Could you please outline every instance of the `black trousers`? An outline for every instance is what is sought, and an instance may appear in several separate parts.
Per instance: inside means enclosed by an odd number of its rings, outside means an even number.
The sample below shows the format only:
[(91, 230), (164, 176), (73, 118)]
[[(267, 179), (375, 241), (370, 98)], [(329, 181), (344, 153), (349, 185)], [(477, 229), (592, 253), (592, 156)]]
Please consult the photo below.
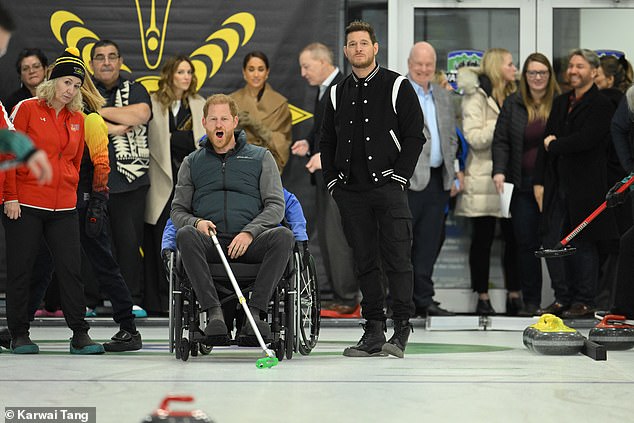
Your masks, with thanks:
[(366, 191), (359, 192), (346, 190), (338, 186), (334, 188), (333, 197), (337, 203), (342, 219), (343, 229), (349, 244), (352, 248), (355, 264), (355, 268), (363, 296), (361, 303), (363, 316), (368, 320), (385, 320), (383, 305), (385, 300), (381, 280), (381, 264), (383, 264), (390, 292), (394, 320), (408, 320), (414, 307), (413, 302), (413, 276), (411, 260), (412, 232), (411, 214), (408, 205), (407, 194), (402, 186), (396, 183), (388, 183), (382, 186)]
[(471, 282), (473, 291), (480, 293), (487, 293), (490, 273), (490, 263), (491, 249), (495, 233), (496, 222), (499, 221), (501, 226), (504, 243), (502, 260), (505, 288), (509, 291), (520, 291), (520, 286), (518, 268), (517, 251), (512, 224), (510, 219), (499, 219), (495, 217), (487, 216), (481, 217), (474, 217), (470, 219), (472, 224), (472, 240), (469, 255), (469, 259)]
[(144, 244), (143, 250), (144, 254), (143, 264), (144, 272), (144, 290), (143, 307), (149, 312), (165, 312), (168, 310), (169, 294), (168, 279), (165, 273), (165, 267), (161, 256), (162, 238), (164, 229), (170, 214), (171, 206), (171, 197), (155, 225), (145, 223), (144, 228), (145, 231), (143, 240)]
[(319, 244), (323, 262), (327, 276), (331, 283), (334, 294), (334, 299), (336, 303), (354, 306), (359, 303), (359, 283), (354, 272), (354, 264), (352, 251), (343, 232), (340, 213), (336, 203), (330, 195), (324, 184), (321, 171), (317, 171), (315, 175), (316, 187), (316, 222)]
[(149, 186), (144, 186), (133, 191), (110, 194), (108, 204), (112, 246), (114, 256), (119, 265), (123, 277), (129, 288), (134, 304), (143, 304), (143, 288), (142, 284), (143, 272), (142, 252), (144, 229), (145, 197)]
[[(571, 241), (570, 245), (574, 246), (577, 250), (573, 255), (561, 258), (546, 259), (548, 266), (556, 301), (566, 305), (571, 305), (575, 303), (583, 303), (593, 308), (598, 283), (599, 263), (598, 241), (590, 240), (586, 241), (580, 236)], [(549, 215), (549, 227), (553, 228), (544, 236), (544, 245), (549, 248), (556, 244), (574, 228), (569, 218), (569, 214), (565, 207), (563, 199), (558, 199), (551, 207)]]
[(26, 207), (21, 207), (21, 218), (13, 220), (3, 215), (6, 233), (7, 255), (7, 323), (13, 337), (29, 333), (29, 307), (31, 276), (43, 235), (50, 250), (59, 281), (61, 304), (68, 327), (75, 332), (88, 331), (89, 326), (85, 319), (85, 301), (82, 281), (80, 275), (80, 238), (77, 222), (77, 210), (55, 212)]
[[(112, 254), (110, 240), (107, 227), (108, 223), (107, 215), (104, 219), (104, 224), (100, 233), (92, 239), (86, 235), (85, 225), (87, 209), (81, 207), (78, 211), (78, 225), (81, 247), (97, 281), (99, 290), (105, 293), (107, 297), (111, 301), (113, 309), (113, 319), (123, 329), (132, 333), (136, 332), (135, 317), (132, 311), (133, 304), (130, 293), (121, 274), (118, 264)], [(33, 316), (43, 297), (44, 293), (52, 289), (57, 289), (58, 284), (50, 284), (54, 269), (48, 248), (44, 245), (37, 258), (35, 271), (39, 278), (33, 278), (31, 289), (31, 297), (29, 309), (29, 316)]]
[(618, 314), (626, 314), (630, 319), (634, 317), (634, 286), (633, 282), (634, 274), (634, 226), (622, 235), (620, 242), (620, 247), (616, 273), (616, 282), (614, 298), (614, 304), (613, 311)]
[[(287, 228), (280, 226), (261, 233), (250, 245), (244, 255), (238, 258), (235, 262), (244, 263), (262, 263), (249, 301), (249, 306), (266, 311), (273, 293), (285, 270), (292, 252), (294, 241), (293, 233)], [(176, 237), (177, 245), (181, 255), (183, 266), (191, 283), (201, 307), (204, 310), (214, 307), (220, 306), (220, 300), (211, 275), (208, 263), (222, 263), (210, 236), (202, 234), (192, 226), (186, 226), (178, 230)], [(220, 234), (218, 238), (225, 254), (233, 236), (224, 236)], [(234, 261), (227, 257), (230, 263)]]
[(414, 302), (417, 308), (429, 307), (433, 302), (434, 292), (432, 277), (434, 265), (440, 252), (439, 245), (441, 245), (444, 232), (445, 211), (450, 197), (450, 191), (444, 190), (442, 178), (442, 168), (431, 168), (430, 180), (426, 188), (421, 191), (408, 190), (408, 200), (413, 219), (413, 235), (412, 258), (414, 277)]

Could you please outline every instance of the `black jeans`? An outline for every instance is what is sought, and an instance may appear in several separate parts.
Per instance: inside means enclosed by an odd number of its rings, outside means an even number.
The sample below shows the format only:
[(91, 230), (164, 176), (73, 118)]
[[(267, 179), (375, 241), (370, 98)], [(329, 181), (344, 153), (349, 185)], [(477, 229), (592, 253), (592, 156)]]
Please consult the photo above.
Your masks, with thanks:
[[(88, 237), (85, 230), (86, 208), (80, 208), (78, 212), (80, 239), (81, 246), (97, 280), (100, 291), (104, 292), (112, 304), (114, 321), (120, 324), (121, 328), (133, 333), (137, 332), (132, 311), (133, 305), (130, 293), (121, 274), (118, 264), (112, 254), (110, 240), (108, 233), (108, 225), (107, 216), (104, 217), (105, 221), (101, 231), (97, 237), (93, 238)], [(41, 248), (36, 263), (36, 271), (39, 277), (32, 282), (29, 310), (29, 316), (33, 316), (49, 286), (53, 272), (52, 261), (48, 249)]]
[(440, 251), (439, 247), (443, 239), (445, 213), (451, 192), (444, 190), (442, 178), (442, 168), (435, 169), (431, 168), (430, 180), (426, 188), (421, 191), (414, 191), (408, 190), (408, 202), (413, 218), (413, 235), (412, 258), (414, 277), (414, 302), (417, 308), (429, 307), (433, 302), (434, 290), (432, 275), (434, 266)]
[(346, 190), (336, 185), (333, 196), (338, 206), (342, 219), (343, 229), (349, 244), (352, 248), (355, 262), (355, 267), (363, 296), (361, 303), (363, 316), (367, 320), (386, 320), (383, 308), (385, 299), (381, 281), (381, 264), (383, 264), (389, 287), (394, 320), (408, 320), (414, 307), (413, 302), (413, 276), (411, 260), (412, 232), (411, 215), (408, 204), (407, 194), (402, 186), (396, 183), (388, 183), (382, 186), (363, 192)]
[(62, 310), (68, 326), (73, 331), (88, 332), (89, 326), (85, 319), (85, 299), (80, 273), (80, 238), (77, 223), (77, 210), (53, 212), (22, 206), (20, 218), (13, 220), (3, 215), (6, 233), (7, 255), (7, 323), (13, 337), (29, 333), (29, 308), (31, 276), (43, 235), (50, 250), (59, 280)]
[(542, 275), (541, 262), (534, 253), (540, 246), (539, 237), (540, 213), (531, 185), (529, 190), (518, 189), (514, 191), (511, 204), (511, 220), (517, 245), (518, 266), (521, 289), (524, 303), (534, 305), (538, 307), (541, 305)]
[(491, 249), (495, 234), (496, 222), (499, 220), (504, 240), (502, 263), (505, 287), (509, 291), (519, 291), (520, 287), (517, 263), (517, 251), (513, 229), (510, 219), (501, 219), (489, 216), (473, 217), (470, 219), (472, 224), (472, 240), (469, 255), (469, 259), (471, 282), (473, 291), (480, 293), (487, 293), (490, 273), (490, 263)]
[(145, 199), (149, 186), (143, 186), (133, 191), (120, 193), (110, 194), (108, 202), (112, 247), (112, 251), (131, 294), (135, 304), (143, 304), (143, 291), (142, 287), (143, 269), (141, 250), (143, 245), (144, 225)]
[[(267, 230), (254, 239), (243, 256), (239, 257), (235, 262), (242, 263), (261, 263), (260, 267), (249, 302), (249, 306), (266, 311), (275, 288), (283, 275), (291, 255), (294, 243), (293, 233), (287, 228), (282, 226)], [(222, 263), (210, 236), (202, 234), (192, 226), (186, 226), (178, 230), (176, 237), (177, 245), (185, 270), (203, 310), (213, 307), (220, 306), (220, 301), (207, 263)], [(224, 236), (220, 234), (218, 238), (225, 254), (233, 236)], [(235, 261), (226, 257), (231, 262)]]

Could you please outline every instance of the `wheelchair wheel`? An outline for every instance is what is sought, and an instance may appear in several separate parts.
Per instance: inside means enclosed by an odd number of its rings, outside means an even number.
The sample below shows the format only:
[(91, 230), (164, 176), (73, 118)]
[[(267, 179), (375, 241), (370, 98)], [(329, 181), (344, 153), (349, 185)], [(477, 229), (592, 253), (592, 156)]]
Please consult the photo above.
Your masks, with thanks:
[(181, 356), (181, 338), (183, 335), (183, 306), (180, 294), (171, 294), (175, 296), (172, 298), (174, 309), (174, 315), (170, 318), (174, 320), (174, 324), (170, 333), (170, 352), (174, 351), (177, 360), (180, 360)]
[(202, 355), (209, 355), (211, 352), (213, 348), (212, 346), (209, 346), (201, 343), (199, 346), (199, 350)]
[(190, 349), (190, 344), (188, 339), (184, 338), (182, 338), (180, 342), (179, 347), (180, 357), (182, 361), (187, 361), (189, 357)]
[(288, 282), (288, 286), (285, 290), (284, 303), (284, 339), (286, 354), (286, 358), (290, 360), (292, 357), (296, 347), (296, 332), (295, 328), (296, 304), (295, 296), (297, 295), (296, 282), (296, 276), (289, 278)]
[(180, 344), (179, 340), (182, 338), (183, 324), (182, 300), (180, 292), (177, 294), (172, 292), (170, 300), (173, 314), (170, 317), (170, 322), (173, 322), (170, 329), (169, 350), (171, 352), (175, 351), (176, 359), (180, 359), (180, 352), (179, 348)]
[(316, 276), (316, 270), (313, 256), (309, 256), (308, 264), (300, 272), (297, 299), (299, 318), (299, 328), (297, 328), (300, 334), (298, 348), (301, 355), (308, 355), (316, 345), (318, 339), (320, 328), (320, 313), (321, 309), (319, 291)]

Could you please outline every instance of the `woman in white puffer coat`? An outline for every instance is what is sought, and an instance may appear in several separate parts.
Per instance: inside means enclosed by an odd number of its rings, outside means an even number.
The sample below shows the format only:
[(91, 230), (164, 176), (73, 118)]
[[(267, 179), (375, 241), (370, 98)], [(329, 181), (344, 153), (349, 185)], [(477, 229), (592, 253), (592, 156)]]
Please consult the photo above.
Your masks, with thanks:
[(507, 312), (514, 315), (521, 307), (520, 288), (517, 273), (517, 257), (512, 227), (509, 219), (501, 219), (500, 199), (492, 179), (492, 143), (496, 122), (501, 107), (506, 97), (516, 91), (516, 69), (509, 51), (499, 48), (491, 48), (484, 53), (480, 68), (461, 68), (458, 73), (458, 85), (465, 95), (462, 102), (463, 124), (463, 131), (469, 147), (465, 171), (464, 192), (457, 198), (456, 215), (470, 217), (472, 229), (472, 237), (469, 255), (469, 263), (472, 289), (478, 293), (476, 313), (482, 315), (495, 314), (488, 293), (491, 248), (495, 233), (496, 221), (500, 221), (505, 242), (503, 258), (503, 266), (505, 285), (509, 293), (507, 300)]

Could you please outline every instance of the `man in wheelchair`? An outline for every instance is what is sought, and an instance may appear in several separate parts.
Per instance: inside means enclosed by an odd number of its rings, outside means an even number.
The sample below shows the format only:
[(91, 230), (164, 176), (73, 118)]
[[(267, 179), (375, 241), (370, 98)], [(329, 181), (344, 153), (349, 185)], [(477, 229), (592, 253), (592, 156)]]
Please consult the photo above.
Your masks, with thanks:
[[(207, 312), (208, 321), (204, 330), (205, 338), (202, 342), (208, 345), (220, 345), (229, 342), (229, 334), (208, 264), (221, 262), (209, 233), (215, 232), (230, 262), (261, 263), (248, 304), (258, 329), (267, 343), (272, 341), (271, 329), (264, 318), (269, 301), (287, 266), (294, 244), (293, 233), (287, 228), (279, 225), (283, 218), (285, 205), (280, 175), (271, 153), (264, 148), (247, 144), (244, 131), (235, 131), (238, 124), (238, 108), (233, 99), (225, 94), (216, 94), (208, 98), (203, 109), (203, 124), (206, 134), (202, 147), (185, 158), (180, 168), (171, 211), (171, 218), (177, 229), (176, 242), (181, 255), (182, 263), (202, 309)], [(247, 321), (240, 332), (237, 344), (247, 346), (258, 345), (253, 329)]]

